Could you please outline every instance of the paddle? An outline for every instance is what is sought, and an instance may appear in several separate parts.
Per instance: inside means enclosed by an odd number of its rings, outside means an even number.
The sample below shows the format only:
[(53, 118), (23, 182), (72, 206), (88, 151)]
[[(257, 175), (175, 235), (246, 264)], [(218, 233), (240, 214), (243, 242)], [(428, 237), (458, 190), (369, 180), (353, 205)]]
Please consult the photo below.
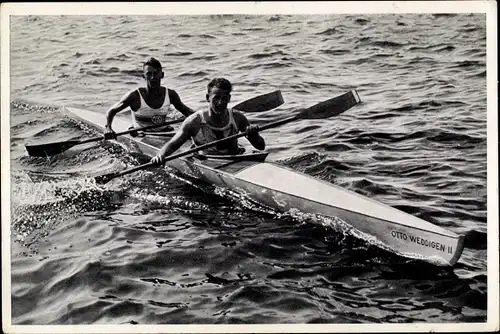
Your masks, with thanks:
[[(35, 145), (25, 145), (26, 150), (30, 156), (42, 157), (51, 156), (64, 152), (74, 146), (97, 141), (106, 140), (101, 136), (82, 140), (70, 140), (66, 141)], [(233, 107), (244, 112), (264, 112), (276, 108), (284, 103), (280, 90), (278, 90), (273, 92), (261, 95), (242, 102)], [(157, 124), (140, 128), (132, 129), (115, 134), (118, 136), (128, 134), (137, 131), (143, 131), (168, 125), (183, 122), (185, 118), (167, 121), (161, 124)]]
[[(342, 113), (357, 104), (361, 102), (356, 90), (353, 90), (349, 92), (331, 99), (319, 103), (301, 111), (295, 115), (278, 121), (273, 122), (263, 126), (259, 127), (259, 131), (261, 131), (272, 128), (301, 119), (322, 119), (332, 117)], [(220, 143), (245, 136), (246, 132), (240, 133), (193, 148), (167, 157), (164, 161), (164, 163), (193, 153), (207, 148), (215, 146)], [(115, 172), (95, 177), (95, 183), (104, 184), (115, 178), (140, 170), (157, 165), (151, 162), (119, 172)]]

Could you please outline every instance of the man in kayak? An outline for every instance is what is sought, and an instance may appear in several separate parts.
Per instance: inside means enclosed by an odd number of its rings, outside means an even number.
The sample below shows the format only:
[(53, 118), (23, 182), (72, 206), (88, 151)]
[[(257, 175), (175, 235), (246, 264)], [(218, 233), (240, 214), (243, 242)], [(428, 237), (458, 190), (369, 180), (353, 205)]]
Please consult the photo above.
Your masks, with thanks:
[[(161, 86), (161, 81), (164, 77), (161, 64), (156, 58), (150, 58), (143, 64), (143, 74), (146, 81), (146, 87), (142, 87), (131, 91), (126, 94), (112, 107), (107, 112), (107, 122), (104, 134), (105, 139), (115, 139), (116, 135), (112, 128), (112, 122), (115, 115), (126, 108), (130, 106), (132, 118), (132, 124), (134, 128), (149, 126), (164, 123), (167, 119), (169, 115), (169, 108), (171, 104), (186, 117), (194, 113), (192, 109), (183, 104), (179, 96), (174, 90)], [(157, 132), (172, 131), (173, 129), (170, 125), (165, 126), (152, 129), (150, 131)]]
[[(233, 135), (239, 132), (246, 132), (248, 140), (257, 150), (265, 150), (265, 142), (258, 132), (259, 130), (258, 125), (250, 125), (249, 121), (241, 111), (226, 108), (231, 98), (232, 85), (226, 78), (215, 78), (209, 82), (206, 97), (209, 107), (199, 111), (187, 117), (175, 135), (161, 148), (156, 156), (150, 160), (155, 164), (163, 164), (165, 157), (172, 154), (184, 144), (190, 137), (196, 147), (207, 143)], [(224, 155), (228, 154), (232, 155), (244, 153), (244, 149), (238, 146), (237, 139), (224, 142), (214, 147), (206, 149), (203, 153), (205, 154)]]

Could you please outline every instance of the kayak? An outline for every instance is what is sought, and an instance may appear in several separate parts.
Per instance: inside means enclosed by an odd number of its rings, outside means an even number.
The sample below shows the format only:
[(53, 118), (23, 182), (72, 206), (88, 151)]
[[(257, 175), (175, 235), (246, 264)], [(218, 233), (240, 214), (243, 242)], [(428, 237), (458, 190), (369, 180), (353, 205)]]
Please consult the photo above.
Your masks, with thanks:
[[(267, 160), (267, 151), (233, 156), (213, 157), (192, 155), (175, 159), (167, 162), (165, 166), (190, 179), (195, 179), (232, 190), (258, 203), (282, 212), (294, 210), (308, 214), (340, 219), (349, 226), (354, 234), (358, 233), (372, 244), (405, 257), (427, 261), (439, 265), (454, 265), (460, 257), (464, 246), (464, 237), (441, 227), (382, 203), (330, 183)], [(152, 157), (156, 154), (168, 138), (133, 137), (129, 135), (122, 135), (115, 140), (130, 149)], [(64, 109), (66, 115), (101, 133), (106, 123), (106, 114), (68, 107)], [(130, 124), (129, 119), (116, 116), (113, 123), (113, 128), (116, 132), (128, 130)], [(190, 147), (184, 145), (179, 151)]]

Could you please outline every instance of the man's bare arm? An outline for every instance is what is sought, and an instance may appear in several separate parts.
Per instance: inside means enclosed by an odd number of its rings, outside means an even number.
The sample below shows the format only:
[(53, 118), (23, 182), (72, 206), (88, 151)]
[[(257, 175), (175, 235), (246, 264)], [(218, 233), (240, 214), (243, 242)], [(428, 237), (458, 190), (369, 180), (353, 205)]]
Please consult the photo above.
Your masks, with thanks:
[(264, 138), (257, 132), (254, 132), (259, 128), (254, 125), (250, 125), (249, 121), (243, 113), (237, 110), (233, 110), (233, 114), (237, 125), (240, 132), (244, 132), (248, 130), (246, 129), (252, 130), (250, 134), (246, 135), (248, 140), (256, 149), (260, 150), (264, 150), (266, 145)]
[(107, 111), (106, 116), (106, 128), (107, 128), (111, 129), (111, 125), (115, 115), (126, 108), (131, 106), (136, 91), (132, 91), (127, 93), (114, 105)]
[(169, 95), (170, 101), (174, 107), (186, 117), (194, 113), (194, 111), (190, 108), (185, 105), (181, 100), (178, 94), (174, 90), (168, 89), (168, 93)]
[(196, 115), (191, 115), (186, 118), (174, 136), (160, 149), (158, 153), (151, 161), (157, 164), (159, 163), (163, 163), (164, 158), (172, 154), (180, 148), (186, 141), (197, 133), (200, 127), (200, 121)]

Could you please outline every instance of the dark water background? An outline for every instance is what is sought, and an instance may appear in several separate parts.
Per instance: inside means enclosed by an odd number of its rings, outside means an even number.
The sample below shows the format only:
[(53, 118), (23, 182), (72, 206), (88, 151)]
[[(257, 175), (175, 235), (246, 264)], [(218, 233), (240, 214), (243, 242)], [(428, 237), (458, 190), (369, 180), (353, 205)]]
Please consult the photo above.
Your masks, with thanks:
[[(12, 324), (69, 324), (327, 323), (486, 322), (487, 297), (486, 218), (486, 17), (481, 14), (445, 15), (407, 15), (223, 16), (28, 16), (11, 18), (11, 70)], [(263, 133), (271, 152), (270, 159), (391, 205), (467, 237), (463, 256), (454, 268), (439, 267), (393, 255), (339, 230), (334, 223), (294, 212), (280, 213), (260, 208), (222, 189), (208, 189), (186, 183), (166, 171), (140, 172), (98, 187), (88, 177), (140, 163), (122, 148), (110, 142), (82, 145), (50, 159), (27, 157), (24, 144), (94, 136), (60, 114), (60, 107), (71, 106), (104, 112), (127, 91), (143, 83), (140, 62), (152, 55), (164, 64), (165, 85), (176, 90), (191, 108), (203, 108), (206, 83), (215, 76), (225, 76), (234, 83), (233, 103), (280, 88), (287, 103), (271, 112), (248, 117), (260, 125), (354, 88), (358, 90), (364, 104), (330, 120), (296, 122)]]

